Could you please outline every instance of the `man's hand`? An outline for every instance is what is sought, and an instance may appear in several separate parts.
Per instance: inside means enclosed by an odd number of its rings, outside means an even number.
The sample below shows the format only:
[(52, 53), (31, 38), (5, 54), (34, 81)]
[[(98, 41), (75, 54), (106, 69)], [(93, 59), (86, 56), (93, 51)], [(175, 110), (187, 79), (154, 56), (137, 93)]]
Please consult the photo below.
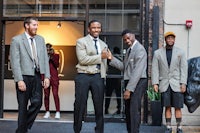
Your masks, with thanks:
[(26, 85), (24, 81), (18, 81), (18, 87), (20, 91), (26, 91)]
[(108, 48), (108, 52), (107, 59), (112, 60), (113, 58), (113, 56), (110, 50)]
[(186, 85), (185, 84), (181, 84), (180, 87), (181, 92), (184, 93), (186, 90)]
[(130, 99), (130, 94), (132, 93), (128, 90), (127, 89), (124, 93), (124, 98), (125, 100)]
[(43, 84), (44, 89), (48, 88), (50, 84), (50, 80), (47, 78), (45, 78)]
[(108, 53), (106, 46), (102, 51), (101, 54), (101, 58), (103, 59), (107, 59)]
[(157, 84), (155, 84), (154, 86), (153, 84), (154, 91), (157, 92), (158, 92), (158, 88), (159, 89)]

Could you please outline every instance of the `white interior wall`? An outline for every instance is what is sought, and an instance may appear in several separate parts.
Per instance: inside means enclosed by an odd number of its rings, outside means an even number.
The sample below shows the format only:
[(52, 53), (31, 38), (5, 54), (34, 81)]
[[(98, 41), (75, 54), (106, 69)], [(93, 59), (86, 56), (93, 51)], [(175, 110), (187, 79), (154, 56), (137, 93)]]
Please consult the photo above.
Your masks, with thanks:
[[(190, 1), (186, 0), (177, 0), (173, 1), (171, 0), (167, 0), (166, 2), (165, 0), (164, 17), (164, 21), (171, 25), (164, 24), (164, 32), (171, 31), (173, 31), (176, 35), (176, 46), (181, 48), (185, 50), (186, 54), (187, 57), (190, 58), (199, 56), (200, 45), (197, 43), (199, 43), (200, 27), (200, 13), (199, 15), (200, 7), (199, 9), (200, 1), (198, 0), (194, 0)], [(191, 29), (186, 29), (185, 24), (186, 20), (191, 20), (193, 21), (193, 25)], [(179, 25), (179, 24), (183, 24), (184, 25)]]
[[(60, 110), (63, 111), (73, 111), (74, 95), (74, 90), (75, 86), (74, 85), (74, 81), (60, 80), (59, 90), (60, 102)], [(10, 79), (12, 80), (4, 80), (5, 89), (4, 92), (4, 110), (18, 110), (17, 98), (16, 97), (16, 92), (14, 80)], [(55, 106), (53, 97), (51, 91), (50, 100), (50, 110), (55, 111)], [(41, 110), (45, 110), (44, 105), (43, 103)], [(44, 104), (44, 99), (43, 102)]]

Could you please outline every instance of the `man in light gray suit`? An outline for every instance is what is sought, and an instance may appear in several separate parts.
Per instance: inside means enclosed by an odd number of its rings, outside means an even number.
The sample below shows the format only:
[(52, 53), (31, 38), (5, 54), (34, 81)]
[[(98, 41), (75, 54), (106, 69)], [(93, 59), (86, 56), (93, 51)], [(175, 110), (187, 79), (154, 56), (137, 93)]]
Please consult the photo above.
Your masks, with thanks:
[(77, 70), (77, 74), (75, 80), (75, 92), (74, 113), (74, 132), (76, 133), (80, 133), (82, 126), (83, 117), (85, 113), (86, 109), (88, 94), (89, 90), (91, 90), (92, 97), (94, 105), (95, 115), (96, 126), (95, 129), (95, 133), (103, 133), (104, 131), (103, 109), (104, 93), (105, 86), (104, 83), (104, 79), (106, 75), (107, 59), (107, 46), (100, 38), (99, 40), (99, 35), (101, 31), (101, 24), (98, 20), (93, 20), (89, 22), (88, 27), (88, 35), (77, 40), (76, 48), (76, 52), (78, 60), (78, 64), (76, 66)]
[(177, 133), (182, 133), (181, 124), (182, 117), (181, 108), (183, 108), (184, 98), (184, 94), (182, 94), (186, 91), (187, 75), (187, 62), (184, 51), (174, 46), (175, 42), (175, 34), (172, 32), (166, 32), (164, 36), (166, 42), (166, 46), (159, 49), (154, 52), (154, 54), (152, 64), (152, 84), (156, 92), (161, 92), (161, 97), (162, 104), (165, 108), (166, 126), (167, 126), (166, 133), (172, 133), (171, 120), (172, 113), (171, 112), (171, 107), (175, 107), (175, 114), (177, 125)]
[[(33, 17), (27, 17), (24, 21), (25, 32), (12, 38), (10, 49), (11, 64), (14, 80), (16, 83), (16, 89), (18, 105), (18, 127), (15, 133), (26, 133), (31, 128), (38, 113), (42, 105), (42, 87), (48, 88), (49, 84), (49, 80), (50, 76), (48, 58), (44, 38), (36, 34), (38, 26), (38, 19)], [(30, 101), (30, 105), (28, 108), (27, 106)]]
[(113, 56), (112, 55), (110, 51), (109, 52), (108, 58), (110, 61), (109, 65), (115, 67), (124, 72), (125, 88), (124, 96), (125, 102), (125, 110), (127, 127), (128, 133), (139, 133), (139, 131), (141, 120), (141, 105), (142, 97), (147, 87), (147, 76), (146, 72), (147, 64), (147, 55), (146, 51), (142, 45), (135, 39), (135, 36), (133, 32), (129, 30), (125, 30), (122, 32), (122, 36), (124, 41), (129, 47), (127, 50), (125, 57), (123, 62), (122, 62)]

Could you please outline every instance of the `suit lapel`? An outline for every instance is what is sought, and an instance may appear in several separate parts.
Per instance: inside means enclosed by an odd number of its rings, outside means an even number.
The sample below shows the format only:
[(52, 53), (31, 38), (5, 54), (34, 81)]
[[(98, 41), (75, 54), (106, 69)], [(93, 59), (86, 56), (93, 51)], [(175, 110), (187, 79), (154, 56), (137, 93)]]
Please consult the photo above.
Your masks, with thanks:
[(96, 47), (95, 49), (94, 43), (90, 36), (89, 35), (88, 33), (86, 40), (86, 42), (89, 42), (86, 44), (89, 44), (89, 48), (93, 50), (91, 51), (95, 51), (96, 53)]
[(44, 51), (38, 51), (41, 49), (39, 49), (40, 45), (39, 46), (40, 42), (40, 41), (38, 37), (37, 36), (36, 34), (35, 39), (36, 44), (37, 56), (37, 57), (39, 61), (40, 53)]
[[(130, 60), (134, 58), (134, 54), (137, 49), (138, 45), (138, 43), (136, 43), (135, 46), (133, 46), (132, 50), (130, 47), (127, 49), (127, 53), (124, 61), (126, 62), (124, 62), (125, 66), (125, 70), (127, 68)], [(131, 50), (130, 54), (129, 51), (129, 50)], [(128, 54), (129, 52), (129, 56)]]
[(166, 48), (162, 48), (161, 55), (162, 53), (161, 57), (165, 66), (168, 68), (169, 68), (167, 60), (166, 52)]
[(106, 44), (105, 46), (101, 39), (99, 39), (99, 42), (101, 51), (106, 47), (107, 48)]
[(177, 62), (175, 62), (177, 53), (176, 47), (173, 47), (172, 52), (172, 57), (170, 67), (171, 68), (175, 65), (173, 64)]
[(31, 50), (29, 44), (29, 43), (25, 34), (25, 32), (22, 36), (24, 37), (22, 37), (23, 41), (23, 44), (25, 47), (31, 59), (32, 59), (32, 55)]

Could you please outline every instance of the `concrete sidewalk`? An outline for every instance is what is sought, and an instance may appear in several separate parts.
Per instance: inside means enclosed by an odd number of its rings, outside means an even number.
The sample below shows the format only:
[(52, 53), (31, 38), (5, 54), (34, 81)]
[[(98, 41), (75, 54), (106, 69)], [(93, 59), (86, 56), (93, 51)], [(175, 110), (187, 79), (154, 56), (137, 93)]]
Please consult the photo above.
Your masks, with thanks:
[[(184, 133), (200, 133), (200, 107), (193, 113), (189, 113), (186, 106), (185, 105), (182, 111), (183, 115), (182, 123), (183, 125), (183, 129)], [(39, 122), (57, 122), (55, 123), (64, 122), (73, 123), (73, 114), (71, 113), (65, 113), (61, 112), (61, 119), (58, 120), (54, 118), (54, 113), (51, 113), (51, 118), (49, 119), (44, 119), (43, 117), (44, 113), (42, 112), (38, 114), (36, 121)], [(16, 121), (17, 119), (17, 112), (6, 112), (5, 111), (3, 120), (12, 120)], [(172, 110), (173, 114), (172, 120), (173, 132), (174, 133), (176, 133), (176, 124), (174, 116), (174, 110)], [(165, 126), (165, 121), (164, 112), (163, 115), (163, 123)], [(148, 128), (151, 132), (151, 129), (156, 128), (154, 127), (149, 126)], [(125, 126), (123, 126), (123, 132), (126, 132)], [(113, 127), (115, 124), (117, 122), (113, 123)], [(120, 123), (123, 125), (125, 125), (125, 123)], [(146, 126), (144, 125), (142, 124), (142, 126)], [(161, 129), (164, 127), (160, 127)], [(147, 132), (143, 132), (141, 133), (145, 133)], [(149, 133), (151, 133), (150, 131)], [(152, 133), (154, 133), (153, 131)]]
[[(182, 110), (182, 117), (183, 115), (182, 120), (183, 127), (184, 126), (195, 126), (200, 127), (200, 107), (198, 108), (197, 109), (195, 112), (191, 113), (189, 113), (187, 108), (184, 104), (184, 108)], [(172, 110), (173, 115), (172, 118), (172, 125), (176, 125), (176, 122), (174, 116), (174, 110)], [(165, 120), (164, 113), (163, 111), (163, 124), (165, 124)]]
[[(187, 108), (184, 104), (184, 108), (182, 110), (182, 116), (183, 114), (182, 121), (183, 129), (184, 133), (200, 133), (200, 107), (198, 108), (197, 109), (195, 112), (191, 113), (189, 113)], [(174, 110), (172, 110), (173, 112), (172, 121), (173, 129), (173, 133), (176, 133), (176, 122), (174, 116)], [(165, 124), (165, 120), (164, 113), (163, 111), (163, 124)]]

